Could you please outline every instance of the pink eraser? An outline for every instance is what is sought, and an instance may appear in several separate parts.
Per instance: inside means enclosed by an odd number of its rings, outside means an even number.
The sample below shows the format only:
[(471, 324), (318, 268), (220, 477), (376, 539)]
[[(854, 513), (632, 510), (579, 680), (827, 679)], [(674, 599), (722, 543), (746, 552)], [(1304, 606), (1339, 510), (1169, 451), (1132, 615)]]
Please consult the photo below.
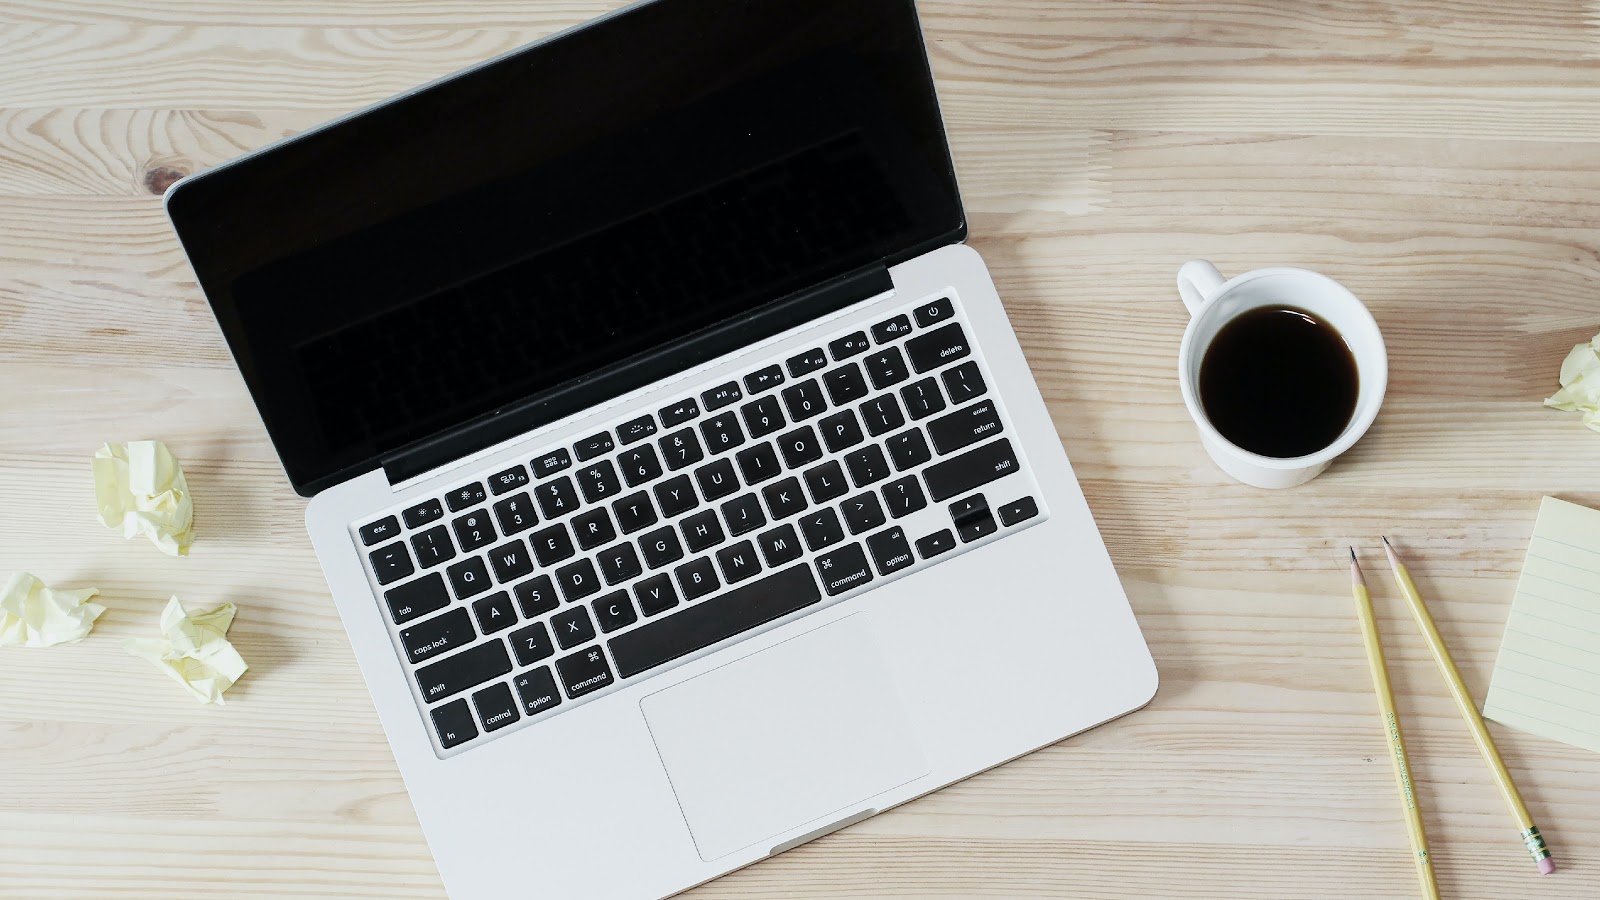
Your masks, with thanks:
[(1554, 873), (1556, 867), (1552, 857), (1546, 857), (1537, 861), (1537, 863), (1540, 873), (1546, 875)]

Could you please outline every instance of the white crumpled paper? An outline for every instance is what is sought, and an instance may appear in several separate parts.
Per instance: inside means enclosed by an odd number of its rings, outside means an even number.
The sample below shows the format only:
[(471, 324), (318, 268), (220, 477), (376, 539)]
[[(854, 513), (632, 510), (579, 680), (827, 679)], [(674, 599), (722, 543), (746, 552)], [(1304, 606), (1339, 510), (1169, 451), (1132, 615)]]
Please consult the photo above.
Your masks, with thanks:
[(161, 550), (171, 556), (187, 555), (192, 539), (192, 501), (182, 468), (164, 444), (158, 441), (133, 441), (126, 444), (108, 443), (97, 451), (92, 462), (100, 522), (113, 529), (120, 530), (126, 539), (145, 534)]
[(1600, 334), (1588, 343), (1576, 345), (1563, 363), (1559, 377), (1562, 388), (1544, 402), (1546, 406), (1569, 411), (1583, 412), (1583, 424), (1596, 431), (1600, 431)]
[(123, 644), (127, 652), (153, 662), (203, 703), (223, 705), (223, 695), (249, 667), (225, 636), (236, 614), (236, 607), (230, 602), (194, 615), (187, 614), (175, 595), (161, 613), (160, 625), (164, 637), (156, 639), (129, 639)]
[(0, 594), (0, 646), (46, 647), (80, 640), (89, 634), (96, 620), (106, 609), (87, 600), (99, 592), (92, 588), (77, 590), (52, 590), (30, 573), (17, 573), (11, 577)]

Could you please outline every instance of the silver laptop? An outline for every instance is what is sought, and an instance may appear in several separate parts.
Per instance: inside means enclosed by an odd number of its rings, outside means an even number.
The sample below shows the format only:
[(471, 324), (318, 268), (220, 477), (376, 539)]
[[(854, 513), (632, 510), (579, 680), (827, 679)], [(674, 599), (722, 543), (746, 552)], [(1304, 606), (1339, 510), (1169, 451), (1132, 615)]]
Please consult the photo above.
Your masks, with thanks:
[(182, 181), (167, 196), (168, 211), (294, 487), (310, 500), (306, 525), (446, 886), (453, 898), (641, 898), (678, 892), (1144, 705), (1158, 683), (1152, 661), (983, 261), (972, 249), (912, 0), (656, 0), (623, 10)]

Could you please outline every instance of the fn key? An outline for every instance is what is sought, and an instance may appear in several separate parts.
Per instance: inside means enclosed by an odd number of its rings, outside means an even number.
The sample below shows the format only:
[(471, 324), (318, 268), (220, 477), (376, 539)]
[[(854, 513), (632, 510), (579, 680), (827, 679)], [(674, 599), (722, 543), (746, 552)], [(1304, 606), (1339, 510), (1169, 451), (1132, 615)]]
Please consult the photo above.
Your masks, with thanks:
[(464, 698), (432, 710), (432, 718), (442, 747), (448, 749), (477, 737), (478, 730), (468, 706)]

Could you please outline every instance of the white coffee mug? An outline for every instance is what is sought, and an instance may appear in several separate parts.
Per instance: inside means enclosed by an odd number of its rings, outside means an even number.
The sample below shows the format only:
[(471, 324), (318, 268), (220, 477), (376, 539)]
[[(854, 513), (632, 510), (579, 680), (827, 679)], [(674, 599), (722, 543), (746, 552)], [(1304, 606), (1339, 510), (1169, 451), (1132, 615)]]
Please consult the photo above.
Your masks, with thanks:
[[(1285, 488), (1302, 484), (1314, 478), (1365, 434), (1379, 412), (1387, 388), (1388, 368), (1385, 344), (1375, 319), (1358, 298), (1332, 278), (1305, 269), (1282, 267), (1257, 269), (1226, 280), (1212, 263), (1197, 259), (1182, 266), (1177, 275), (1178, 291), (1191, 316), (1179, 349), (1179, 375), (1183, 400), (1199, 431), (1202, 443), (1212, 460), (1229, 475), (1246, 484), (1263, 488)], [(1245, 450), (1223, 437), (1210, 421), (1199, 399), (1199, 378), (1204, 355), (1221, 329), (1238, 316), (1254, 309), (1280, 306), (1302, 309), (1332, 327), (1343, 337), (1355, 360), (1359, 384), (1354, 412), (1346, 428), (1333, 442), (1316, 453), (1294, 458), (1267, 457)]]

